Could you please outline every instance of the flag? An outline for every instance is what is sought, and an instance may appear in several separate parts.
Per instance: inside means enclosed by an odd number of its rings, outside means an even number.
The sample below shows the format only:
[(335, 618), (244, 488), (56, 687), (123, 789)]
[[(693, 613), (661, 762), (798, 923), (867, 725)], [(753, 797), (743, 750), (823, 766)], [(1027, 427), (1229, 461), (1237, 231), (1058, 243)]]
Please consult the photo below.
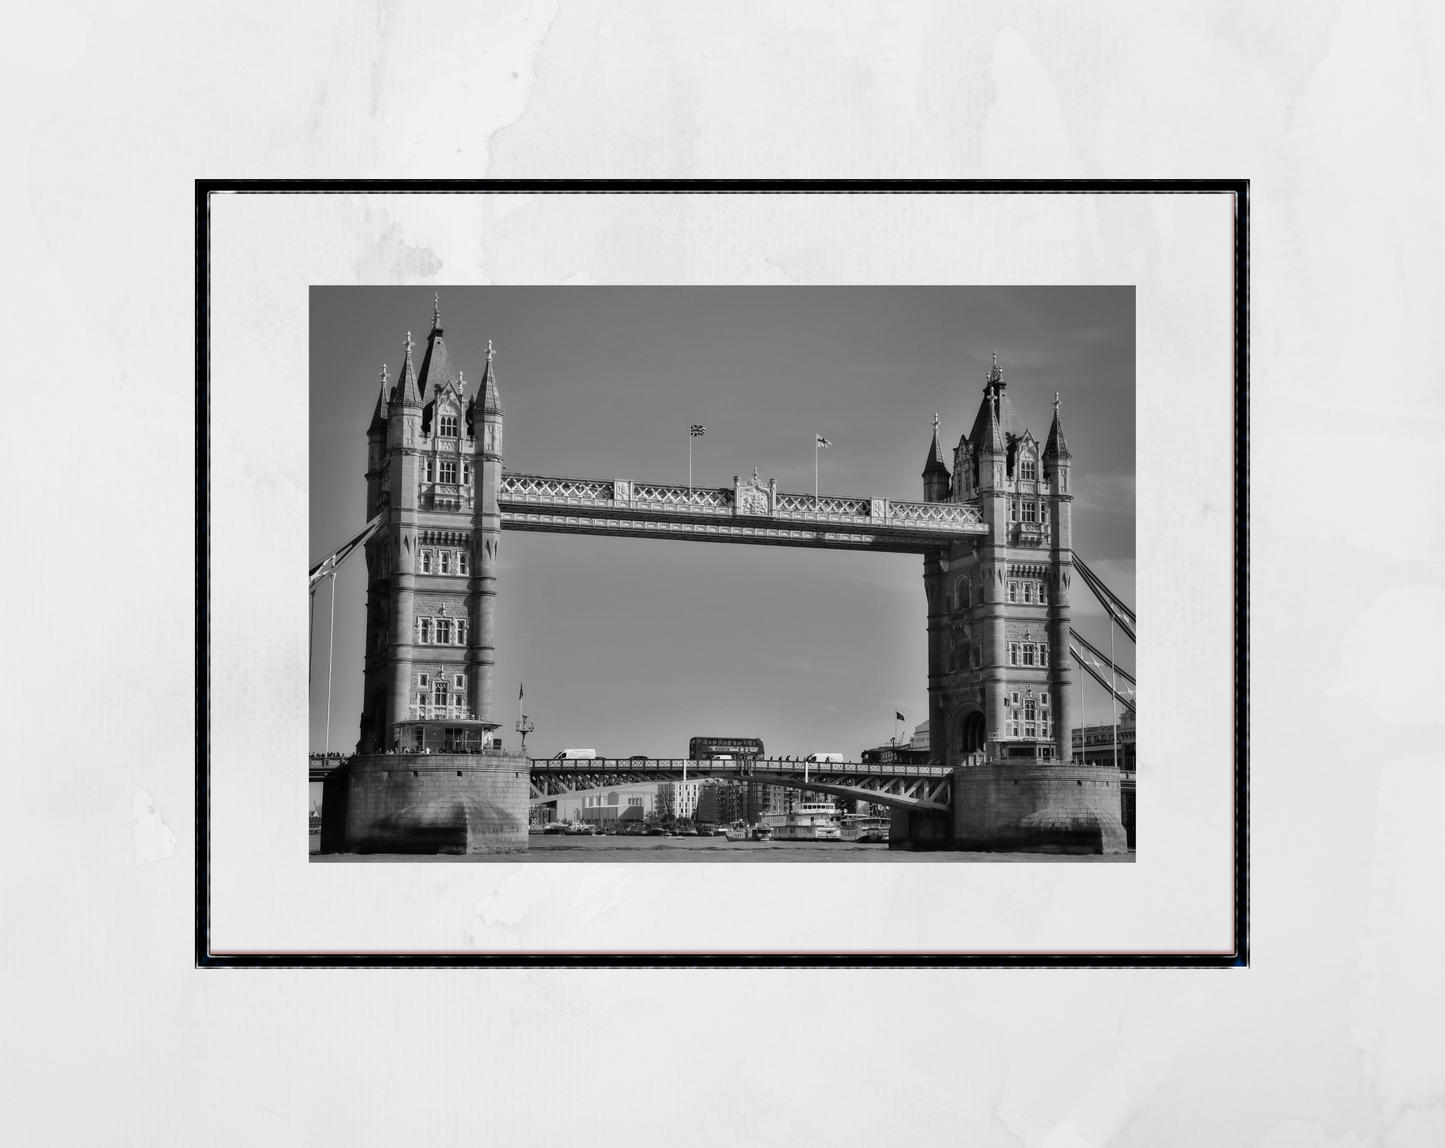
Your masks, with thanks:
[(906, 718), (899, 712), (895, 711), (895, 716), (898, 721), (902, 722), (906, 722)]
[(519, 683), (519, 703), (523, 698), (523, 687), (521, 683)]
[(700, 424), (692, 424), (690, 430), (691, 437), (699, 437), (705, 435), (705, 427)]
[(826, 448), (832, 444), (827, 439), (820, 435), (816, 435), (816, 441), (818, 446)]

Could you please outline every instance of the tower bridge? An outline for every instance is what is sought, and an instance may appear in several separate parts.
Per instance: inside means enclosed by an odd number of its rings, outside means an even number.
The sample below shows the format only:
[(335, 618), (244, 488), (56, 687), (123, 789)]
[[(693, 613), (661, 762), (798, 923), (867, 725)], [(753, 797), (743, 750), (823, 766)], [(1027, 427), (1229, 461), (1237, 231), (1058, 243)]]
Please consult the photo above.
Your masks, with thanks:
[[(1055, 393), (1051, 426), (1042, 442), (1017, 417), (996, 353), (972, 427), (945, 453), (936, 416), (922, 474), (922, 501), (783, 493), (756, 473), (719, 489), (604, 478), (572, 478), (504, 472), (501, 392), (490, 341), (481, 380), (471, 389), (449, 362), (437, 302), (419, 371), (409, 333), (395, 384), (384, 370), (368, 432), (367, 529), (348, 546), (363, 545), (369, 574), (360, 754), (326, 781), (349, 804), (332, 818), (332, 842), (356, 844), (383, 825), (389, 842), (430, 840), (419, 827), (451, 816), (475, 851), (525, 847), (525, 818), (484, 812), (602, 785), (682, 776), (682, 763), (540, 763), (492, 746), (498, 552), (503, 531), (515, 530), (921, 554), (927, 612), (929, 717), (933, 758), (925, 771), (889, 773), (857, 763), (825, 773), (775, 759), (754, 763), (750, 780), (857, 796), (896, 807), (894, 843), (968, 849), (1090, 844), (1109, 853), (1124, 849), (1117, 775), (1100, 767), (1071, 763), (1073, 658), (1100, 680), (1098, 652), (1070, 627), (1075, 572), (1132, 641), (1134, 614), (1073, 554), (1071, 462)], [(443, 724), (452, 743), (486, 735), (487, 754), (456, 758), (455, 781), (442, 763), (398, 768), (397, 750), (427, 746), (428, 728)], [(689, 763), (691, 776), (720, 775), (720, 763)]]

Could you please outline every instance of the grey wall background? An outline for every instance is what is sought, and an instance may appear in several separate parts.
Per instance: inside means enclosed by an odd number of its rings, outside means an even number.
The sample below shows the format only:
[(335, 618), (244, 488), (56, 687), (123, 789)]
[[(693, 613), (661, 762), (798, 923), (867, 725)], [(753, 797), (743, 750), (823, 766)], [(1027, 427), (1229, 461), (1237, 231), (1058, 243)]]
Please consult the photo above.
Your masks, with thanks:
[[(10, 436), (11, 469), (44, 489), (7, 505), (11, 607), (3, 616), (11, 736), (1, 904), (8, 1046), (21, 1050), (3, 1084), (8, 1126), (29, 1143), (83, 1142), (345, 1144), (555, 1142), (556, 1129), (642, 1096), (650, 1119), (705, 1144), (827, 1136), (841, 1143), (902, 1136), (995, 1145), (1242, 1145), (1287, 1148), (1438, 1144), (1445, 1041), (1438, 973), (1445, 877), (1436, 813), (1445, 801), (1438, 650), (1445, 635), (1441, 288), (1439, 10), (1388, 3), (1047, 6), (891, 4), (625, 8), (611, 3), (413, 4), (341, 10), (262, 2), (245, 6), (41, 4), (4, 9), (3, 205), (10, 267), (0, 315), (20, 426), (54, 394), (74, 403), (66, 445), (89, 461), (57, 467), (49, 430)], [(1240, 174), (1253, 178), (1252, 968), (1238, 973), (598, 972), (200, 974), (193, 970), (193, 793), (192, 178), (220, 173), (243, 176), (1160, 176)], [(677, 1054), (655, 1043), (659, 1018), (698, 1003), (745, 1006), (745, 1024)], [(807, 1014), (813, 1030), (802, 1050), (759, 1038), (755, 1017)], [(1144, 268), (1172, 238), (1163, 217), (1115, 237)], [(399, 235), (394, 256), (356, 255), (367, 274), (433, 275)], [(1334, 460), (1388, 458), (1398, 495), (1389, 499)], [(32, 571), (31, 558), (63, 552), (85, 556)], [(889, 1015), (859, 1044), (860, 1011)]]
[[(708, 428), (692, 445), (694, 483), (719, 488), (756, 468), (787, 491), (812, 491), (814, 431), (833, 443), (819, 453), (819, 492), (922, 500), (921, 473), (937, 411), (947, 456), (972, 424), (995, 347), (1019, 415), (1041, 443), (1046, 438), (1057, 391), (1074, 464), (1075, 547), (1117, 593), (1134, 602), (1134, 290), (1129, 287), (441, 287), (444, 335), (453, 363), (475, 384), (492, 338), (505, 413), (505, 469), (526, 473), (686, 483), (690, 424)], [(507, 532), (501, 554), (496, 716), (513, 745), (518, 683), (525, 683), (536, 754), (584, 745), (612, 755), (686, 756), (688, 737), (706, 734), (760, 736), (773, 753), (857, 752), (893, 737), (895, 710), (915, 725), (926, 719), (926, 621), (920, 557)], [(420, 350), (432, 320), (432, 288), (316, 288), (311, 292), (310, 393), (310, 542), (317, 560), (365, 523), (365, 438), (383, 362), (396, 379), (407, 330)], [(353, 749), (359, 715), (365, 585), (364, 556), (357, 554), (338, 577), (331, 747)], [(310, 735), (313, 750), (325, 744), (328, 586), (317, 595)], [(1097, 603), (1083, 590), (1075, 594), (1080, 630), (1107, 649), (1107, 623)], [(1106, 719), (1108, 695), (1089, 681), (1085, 700), (1092, 721)], [(1118, 661), (1133, 670), (1133, 649), (1120, 638)]]

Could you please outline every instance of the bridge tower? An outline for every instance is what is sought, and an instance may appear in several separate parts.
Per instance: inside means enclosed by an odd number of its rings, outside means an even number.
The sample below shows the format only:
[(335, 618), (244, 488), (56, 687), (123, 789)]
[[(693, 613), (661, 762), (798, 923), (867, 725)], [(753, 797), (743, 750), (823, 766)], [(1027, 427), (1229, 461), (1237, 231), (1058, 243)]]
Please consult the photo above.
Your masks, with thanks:
[(930, 743), (934, 762), (958, 766), (1011, 760), (1069, 762), (1071, 729), (1068, 592), (1072, 574), (1070, 465), (1056, 398), (1048, 440), (1043, 447), (1017, 417), (995, 352), (972, 429), (958, 440), (951, 472), (943, 457), (936, 424), (923, 476), (925, 501), (966, 503), (977, 507), (990, 532), (985, 537), (953, 543), (948, 549), (926, 554), (924, 576), (929, 605)]
[(401, 371), (391, 387), (385, 367), (373, 417), (368, 428), (367, 518), (382, 515), (382, 524), (366, 546), (368, 584), (363, 706), (358, 749), (364, 754), (397, 747), (397, 722), (442, 721), (481, 734), (497, 727), (491, 716), (495, 634), (496, 563), (501, 524), (497, 501), (502, 459), (502, 415), (491, 346), (478, 390), (468, 397), (464, 374), (453, 370), (444, 341), (438, 299), (418, 374), (408, 332)]

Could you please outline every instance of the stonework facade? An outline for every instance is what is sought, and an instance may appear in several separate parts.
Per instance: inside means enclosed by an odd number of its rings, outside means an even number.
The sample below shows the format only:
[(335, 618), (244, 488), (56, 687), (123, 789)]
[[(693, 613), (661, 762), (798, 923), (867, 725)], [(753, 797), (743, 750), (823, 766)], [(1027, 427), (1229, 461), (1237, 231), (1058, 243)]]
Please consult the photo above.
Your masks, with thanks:
[(1009, 758), (1068, 762), (1070, 754), (1069, 590), (1072, 579), (1070, 455), (1064, 439), (1056, 396), (1053, 422), (1043, 446), (1020, 421), (1007, 395), (1003, 372), (995, 358), (971, 432), (961, 437), (948, 467), (936, 428), (923, 473), (925, 501), (963, 503), (976, 507), (990, 531), (987, 536), (957, 542), (925, 558), (925, 588), (928, 604), (930, 746), (935, 763), (973, 765)]
[(383, 519), (365, 548), (368, 569), (367, 636), (359, 751), (365, 754), (397, 748), (395, 723), (420, 718), (492, 722), (492, 670), (494, 665), (496, 565), (501, 526), (497, 500), (502, 461), (502, 413), (490, 344), (480, 383), (472, 390), (449, 361), (437, 308), (418, 372), (409, 333), (399, 378), (392, 385), (385, 372), (368, 432), (367, 515)]

